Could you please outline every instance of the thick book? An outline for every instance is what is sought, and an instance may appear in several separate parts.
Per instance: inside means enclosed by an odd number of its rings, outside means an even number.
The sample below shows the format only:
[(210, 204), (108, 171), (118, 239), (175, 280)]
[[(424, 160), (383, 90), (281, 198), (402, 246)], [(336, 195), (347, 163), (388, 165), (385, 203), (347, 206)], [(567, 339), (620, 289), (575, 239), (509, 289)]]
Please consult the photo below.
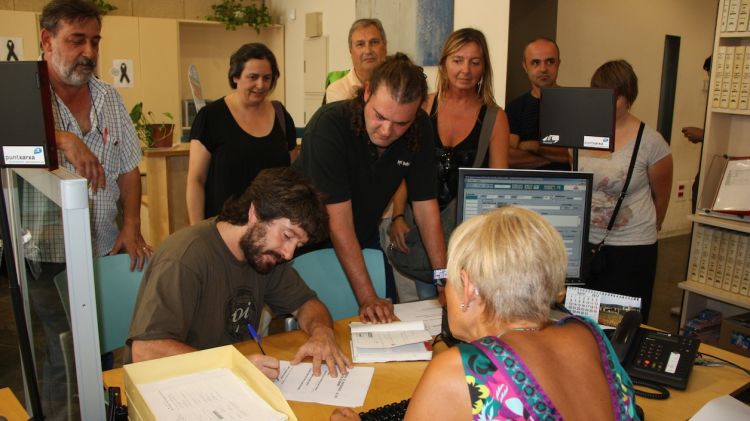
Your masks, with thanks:
[(734, 64), (735, 46), (726, 46), (725, 49), (723, 70), (720, 103), (720, 108), (729, 108), (729, 102), (732, 80), (732, 73)]
[(719, 25), (719, 31), (723, 32), (726, 31), (727, 25), (727, 20), (729, 12), (729, 6), (730, 0), (724, 0), (722, 3), (722, 8), (720, 12), (721, 14), (721, 19)]
[(713, 66), (713, 84), (711, 92), (711, 104), (713, 108), (720, 108), (721, 90), (723, 85), (724, 69), (726, 50), (726, 46), (719, 46), (716, 55)]
[(748, 21), (750, 17), (750, 0), (741, 0), (740, 2), (738, 18), (737, 29), (738, 32), (744, 32), (748, 31)]
[(743, 70), (743, 66), (745, 55), (745, 46), (737, 46), (735, 49), (730, 89), (729, 106), (730, 109), (736, 109), (738, 108), (741, 85), (741, 81)]
[(735, 264), (740, 234), (734, 232), (729, 235), (727, 253), (724, 271), (724, 278), (722, 288), (727, 291), (731, 291), (733, 279), (733, 275)]
[(688, 280), (694, 282), (699, 282), (698, 277), (702, 247), (704, 229), (703, 225), (696, 224), (694, 228), (690, 250), (691, 250), (688, 268)]
[(742, 277), (745, 266), (750, 258), (748, 254), (748, 250), (750, 238), (747, 234), (738, 234), (737, 249), (732, 277), (732, 281), (730, 291), (734, 293), (741, 293), (741, 285)]
[(716, 281), (716, 268), (718, 259), (720, 244), (724, 234), (723, 230), (716, 230), (712, 236), (712, 242), (710, 246), (709, 253), (709, 259), (707, 264), (706, 285), (708, 286), (721, 288), (721, 283), (719, 280), (718, 287)]
[(713, 237), (716, 231), (716, 230), (710, 227), (706, 226), (704, 228), (702, 248), (701, 255), (701, 259), (699, 268), (698, 279), (699, 283), (707, 284), (708, 264), (710, 258), (710, 251), (713, 240)]
[(724, 231), (719, 246), (719, 250), (717, 257), (715, 276), (715, 287), (729, 290), (729, 285), (725, 276), (725, 270), (730, 238), (734, 234), (730, 231)]
[(420, 321), (394, 322), (382, 324), (369, 324), (354, 322), (350, 324), (352, 360), (356, 363), (368, 363), (398, 361), (407, 361), (430, 360), (432, 356), (431, 336), (425, 327), (424, 322)]
[(738, 108), (744, 110), (748, 109), (750, 104), (750, 47), (746, 46), (745, 49), (745, 53), (743, 61), (743, 66), (740, 84), (739, 101)]
[(733, 32), (737, 31), (738, 18), (740, 6), (740, 0), (728, 0), (729, 4), (728, 14), (727, 19), (727, 23), (726, 32)]

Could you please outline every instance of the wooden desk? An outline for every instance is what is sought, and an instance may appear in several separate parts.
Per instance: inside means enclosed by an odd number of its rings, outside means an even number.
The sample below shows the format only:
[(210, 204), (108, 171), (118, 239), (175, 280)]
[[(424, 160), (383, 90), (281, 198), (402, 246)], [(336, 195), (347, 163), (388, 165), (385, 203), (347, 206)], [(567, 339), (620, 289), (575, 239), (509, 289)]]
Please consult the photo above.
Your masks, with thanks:
[(0, 391), (0, 416), (4, 416), (9, 421), (25, 421), (29, 420), (29, 415), (16, 398), (10, 388), (2, 388)]
[[(358, 365), (375, 367), (374, 375), (363, 407), (355, 409), (358, 411), (367, 410), (407, 398), (411, 396), (427, 364), (426, 360), (419, 362), (399, 362)], [(282, 360), (291, 360), (299, 348), (307, 339), (307, 335), (300, 331), (293, 331), (274, 335), (263, 338), (263, 347), (267, 354), (272, 355)], [(300, 420), (328, 420), (332, 411), (335, 407), (320, 404), (290, 401), (290, 406)], [(334, 331), (339, 347), (351, 358), (349, 341), (350, 335), (348, 322), (359, 319), (354, 318), (337, 321), (334, 326)], [(117, 368), (103, 373), (103, 379), (105, 386), (117, 386), (124, 390), (123, 368)], [(255, 342), (248, 341), (234, 345), (244, 355), (260, 352)]]
[[(747, 374), (736, 368), (730, 367), (711, 367), (695, 366), (686, 391), (670, 389), (671, 397), (667, 400), (661, 401), (637, 398), (637, 402), (644, 409), (647, 420), (686, 420), (698, 411), (709, 400), (732, 392), (749, 381)], [(410, 398), (428, 362), (394, 362), (393, 363), (365, 364), (361, 365), (375, 367), (374, 375), (363, 407), (354, 410), (363, 411), (408, 398)], [(267, 353), (283, 360), (291, 360), (299, 347), (308, 337), (300, 331), (296, 331), (264, 337), (263, 346)], [(335, 407), (325, 405), (290, 401), (290, 406), (300, 420), (327, 420)], [(701, 345), (700, 351), (726, 359), (746, 368), (750, 367), (750, 359), (709, 345)], [(338, 344), (346, 353), (350, 355), (348, 322), (354, 319), (336, 321), (334, 328)], [(123, 369), (114, 369), (104, 373), (104, 385), (123, 387)], [(254, 342), (249, 341), (234, 345), (243, 354), (259, 353), (258, 347)], [(438, 352), (445, 348), (437, 347)]]

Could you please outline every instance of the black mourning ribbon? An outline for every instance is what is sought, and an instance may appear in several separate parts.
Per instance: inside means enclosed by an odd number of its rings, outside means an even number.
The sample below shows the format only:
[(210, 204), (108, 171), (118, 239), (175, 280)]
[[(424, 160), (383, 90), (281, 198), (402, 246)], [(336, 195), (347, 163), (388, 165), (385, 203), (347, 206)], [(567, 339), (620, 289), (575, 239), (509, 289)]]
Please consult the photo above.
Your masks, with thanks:
[(127, 83), (130, 83), (130, 80), (127, 74), (127, 66), (124, 62), (120, 64), (120, 70), (121, 74), (120, 79), (120, 83), (122, 83), (124, 79)]
[(6, 56), (6, 61), (10, 61), (12, 60), (19, 61), (19, 59), (16, 54), (14, 50), (15, 46), (13, 40), (8, 40), (6, 44), (8, 51), (7, 58)]

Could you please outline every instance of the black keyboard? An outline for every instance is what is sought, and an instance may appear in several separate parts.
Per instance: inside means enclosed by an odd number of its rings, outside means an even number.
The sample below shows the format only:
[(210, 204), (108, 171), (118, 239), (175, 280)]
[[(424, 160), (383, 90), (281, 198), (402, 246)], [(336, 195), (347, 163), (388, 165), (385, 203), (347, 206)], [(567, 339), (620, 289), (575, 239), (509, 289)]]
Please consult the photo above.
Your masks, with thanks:
[(389, 404), (363, 412), (359, 414), (362, 421), (401, 421), (404, 417), (410, 400), (408, 399), (402, 401)]

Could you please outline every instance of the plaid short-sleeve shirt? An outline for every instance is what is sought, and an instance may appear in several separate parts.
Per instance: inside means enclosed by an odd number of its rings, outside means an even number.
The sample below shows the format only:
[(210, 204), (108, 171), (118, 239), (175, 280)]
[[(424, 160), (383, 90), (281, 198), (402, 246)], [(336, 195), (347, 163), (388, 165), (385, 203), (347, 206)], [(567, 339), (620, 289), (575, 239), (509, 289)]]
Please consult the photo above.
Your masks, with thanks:
[[(91, 93), (92, 105), (90, 113), (91, 129), (87, 134), (83, 134), (73, 114), (58, 96), (52, 91), (52, 107), (56, 129), (73, 133), (81, 139), (104, 167), (106, 186), (95, 193), (89, 192), (89, 203), (93, 249), (94, 256), (103, 256), (111, 251), (119, 232), (117, 221), (120, 192), (117, 182), (119, 176), (132, 170), (140, 163), (141, 153), (139, 141), (121, 98), (115, 89), (100, 80), (93, 78), (87, 83)], [(63, 262), (65, 257), (61, 219), (60, 213), (50, 201), (29, 186), (25, 186), (22, 198), (22, 220), (24, 225), (36, 239), (40, 249), (40, 260), (47, 262)], [(62, 152), (58, 150), (60, 166), (76, 173), (75, 166), (67, 160)]]

